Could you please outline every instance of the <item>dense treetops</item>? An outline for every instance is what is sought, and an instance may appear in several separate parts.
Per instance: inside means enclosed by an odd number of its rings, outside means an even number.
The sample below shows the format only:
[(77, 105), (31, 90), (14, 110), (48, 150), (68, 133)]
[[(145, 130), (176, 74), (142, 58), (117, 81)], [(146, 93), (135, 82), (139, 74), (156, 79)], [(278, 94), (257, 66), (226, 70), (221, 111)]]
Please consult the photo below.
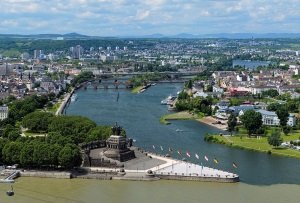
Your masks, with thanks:
[(72, 80), (72, 86), (75, 87), (75, 86), (80, 84), (84, 82), (86, 82), (94, 78), (94, 76), (92, 72), (83, 72), (81, 73)]
[[(1, 122), (1, 126), (2, 130), (0, 136), (0, 163), (11, 164), (19, 164), (26, 168), (61, 168), (70, 169), (80, 165), (82, 161), (81, 154), (78, 144), (91, 141), (107, 139), (111, 134), (111, 126), (97, 126), (95, 122), (87, 118), (79, 116), (55, 116), (51, 113), (39, 111), (37, 109), (43, 108), (48, 101), (48, 97), (44, 96), (40, 97), (36, 96), (25, 97), (25, 100), (14, 101), (9, 104), (10, 109), (9, 118)], [(43, 134), (46, 136), (40, 137), (22, 137), (20, 128), (21, 126), (28, 129), (32, 133)], [(121, 135), (126, 136), (126, 132), (123, 130)]]
[(164, 79), (165, 76), (162, 75), (157, 72), (158, 73), (148, 73), (141, 75), (139, 75), (135, 76), (128, 80), (129, 83), (134, 87), (142, 86), (146, 85), (149, 81), (158, 81), (162, 79)]
[(189, 111), (201, 112), (205, 114), (206, 115), (211, 115), (212, 113), (211, 104), (212, 106), (213, 99), (210, 97), (204, 98), (199, 96), (194, 98), (189, 96), (186, 92), (181, 92), (178, 96), (178, 100), (175, 105), (177, 110), (180, 111), (188, 110)]

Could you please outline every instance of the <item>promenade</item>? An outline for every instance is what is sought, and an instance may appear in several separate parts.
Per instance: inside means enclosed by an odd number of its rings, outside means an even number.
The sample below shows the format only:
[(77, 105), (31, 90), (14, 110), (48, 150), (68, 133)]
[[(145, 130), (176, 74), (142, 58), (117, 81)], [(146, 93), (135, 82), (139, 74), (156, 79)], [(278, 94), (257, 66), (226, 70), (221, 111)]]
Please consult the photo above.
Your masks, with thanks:
[(113, 175), (111, 179), (124, 180), (157, 180), (161, 179), (176, 180), (186, 180), (201, 181), (224, 182), (238, 182), (240, 177), (236, 174), (224, 171), (203, 166), (188, 162), (175, 159), (152, 153), (135, 150), (135, 153), (138, 155), (136, 159), (130, 160), (124, 163), (124, 171), (120, 168), (91, 167), (89, 168), (91, 172), (108, 173), (114, 173), (119, 175)]
[(65, 107), (68, 103), (70, 99), (74, 92), (74, 88), (71, 92), (72, 93), (67, 93), (65, 94), (61, 104), (57, 110), (55, 114), (56, 115), (61, 115), (63, 112)]

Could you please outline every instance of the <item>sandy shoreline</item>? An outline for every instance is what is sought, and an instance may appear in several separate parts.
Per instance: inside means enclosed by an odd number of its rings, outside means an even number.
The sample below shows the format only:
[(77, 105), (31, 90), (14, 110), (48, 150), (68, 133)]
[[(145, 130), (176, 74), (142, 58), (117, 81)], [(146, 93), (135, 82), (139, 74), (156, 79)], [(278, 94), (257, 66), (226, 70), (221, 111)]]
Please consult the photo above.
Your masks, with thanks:
[[(201, 122), (214, 127), (219, 129), (222, 130), (226, 131), (227, 129), (227, 125), (226, 121), (220, 120), (212, 117), (212, 116), (208, 116), (200, 119), (197, 119), (197, 121)], [(216, 122), (217, 122), (219, 121), (226, 124), (223, 125), (221, 124), (216, 124)]]

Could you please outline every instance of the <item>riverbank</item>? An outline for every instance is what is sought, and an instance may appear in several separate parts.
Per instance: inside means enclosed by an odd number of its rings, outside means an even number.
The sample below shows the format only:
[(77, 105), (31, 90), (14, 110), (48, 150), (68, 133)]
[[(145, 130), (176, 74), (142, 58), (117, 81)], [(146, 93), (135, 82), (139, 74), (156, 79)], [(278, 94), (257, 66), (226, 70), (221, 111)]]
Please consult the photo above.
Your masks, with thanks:
[(131, 93), (136, 94), (140, 92), (145, 86), (138, 86), (136, 87), (131, 90)]
[(206, 124), (225, 131), (227, 130), (227, 124), (222, 124), (216, 119), (210, 116), (206, 116), (199, 114), (194, 114), (187, 111), (176, 112), (178, 113), (169, 114), (165, 115), (160, 118), (160, 123), (167, 125), (172, 124), (168, 121), (175, 120), (195, 120), (202, 123)]
[(222, 130), (226, 131), (227, 129), (227, 123), (224, 123), (224, 121), (221, 121), (217, 119), (212, 117), (213, 116), (207, 116), (199, 119), (197, 119), (198, 121), (214, 127), (219, 129)]
[(198, 115), (190, 113), (187, 111), (180, 111), (182, 112), (178, 112), (171, 114), (167, 114), (161, 117), (160, 119), (160, 123), (167, 125), (172, 124), (168, 121), (175, 120), (196, 120), (201, 118), (201, 115)]
[(71, 97), (75, 91), (75, 89), (72, 89), (70, 93), (66, 92), (68, 93), (65, 93), (61, 102), (59, 102), (60, 104), (56, 112), (55, 111), (55, 115), (61, 115), (63, 112)]
[[(252, 138), (243, 136), (236, 135), (234, 136), (225, 136), (213, 135), (213, 142), (216, 143), (220, 144), (224, 144), (227, 146), (254, 151), (276, 155), (283, 156), (295, 158), (300, 158), (300, 151), (298, 150), (286, 148), (275, 148), (272, 146), (268, 144), (267, 137)], [(296, 133), (294, 134), (286, 136), (284, 134), (282, 137), (284, 141), (296, 140), (299, 139), (300, 133)]]

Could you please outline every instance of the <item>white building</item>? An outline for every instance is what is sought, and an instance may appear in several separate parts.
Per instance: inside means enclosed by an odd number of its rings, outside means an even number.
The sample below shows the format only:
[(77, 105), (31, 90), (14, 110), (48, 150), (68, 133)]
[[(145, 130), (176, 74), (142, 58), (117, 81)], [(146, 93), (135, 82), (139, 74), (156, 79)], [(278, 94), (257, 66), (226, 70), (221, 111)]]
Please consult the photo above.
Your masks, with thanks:
[[(257, 112), (261, 113), (262, 117), (263, 125), (278, 126), (280, 125), (280, 120), (277, 115), (276, 112), (269, 111), (263, 110), (259, 109), (261, 110), (257, 110)], [(296, 119), (295, 115), (291, 114), (290, 114), (288, 118), (287, 125), (291, 126), (295, 126), (296, 124)]]
[(4, 119), (8, 118), (8, 107), (6, 106), (0, 106), (0, 120), (4, 120)]

